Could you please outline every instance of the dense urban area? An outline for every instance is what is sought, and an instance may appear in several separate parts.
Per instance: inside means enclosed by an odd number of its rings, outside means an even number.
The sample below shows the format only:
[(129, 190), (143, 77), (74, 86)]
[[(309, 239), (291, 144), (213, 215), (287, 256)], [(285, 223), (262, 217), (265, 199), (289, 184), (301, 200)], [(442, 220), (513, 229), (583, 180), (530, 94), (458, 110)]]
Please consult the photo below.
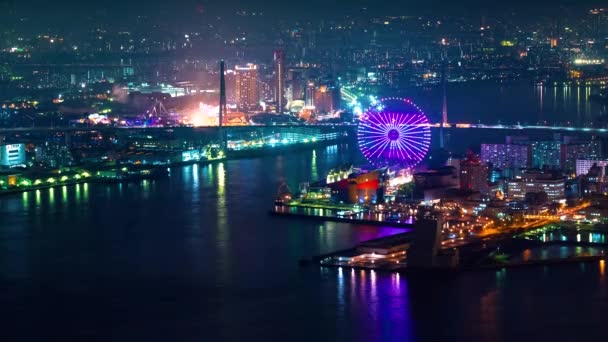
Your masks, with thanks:
[[(194, 188), (192, 217), (211, 207), (212, 213), (183, 226), (217, 227), (218, 251), (208, 261), (226, 267), (241, 256), (226, 261), (226, 247), (237, 235), (227, 222), (241, 216), (277, 230), (307, 223), (323, 232), (307, 241), (327, 239), (327, 227), (359, 227), (365, 232), (358, 238), (333, 237), (336, 241), (305, 250), (297, 247), (293, 236), (271, 244), (277, 259), (290, 260), (290, 265), (336, 271), (339, 283), (345, 270), (370, 273), (374, 283), (378, 272), (440, 276), (490, 270), (502, 278), (506, 269), (564, 264), (598, 264), (603, 278), (608, 240), (608, 7), (586, 5), (524, 6), (498, 6), (491, 10), (463, 10), (452, 4), (436, 11), (432, 8), (390, 10), (391, 4), (361, 0), (347, 6), (319, 3), (295, 4), (292, 11), (257, 5), (221, 6), (200, 2), (173, 9), (167, 4), (126, 4), (123, 13), (96, 5), (75, 5), (72, 13), (41, 2), (39, 11), (30, 11), (18, 1), (0, 2), (0, 149), (0, 250), (5, 220), (20, 205), (39, 213), (48, 190), (49, 207), (55, 206), (54, 191), (61, 191), (65, 206), (72, 186), (80, 194), (81, 186), (96, 185), (99, 199), (116, 189), (146, 194), (131, 203), (145, 206), (152, 186), (171, 194), (177, 181)], [(256, 217), (240, 202), (258, 182), (264, 189), (255, 188)], [(261, 248), (252, 254), (265, 256), (264, 241), (243, 246)], [(290, 255), (276, 253), (275, 245), (290, 245)], [(0, 286), (5, 270), (0, 257)], [(103, 212), (113, 212), (109, 198)], [(136, 222), (123, 216), (115, 221)], [(199, 191), (199, 177), (206, 187)], [(189, 266), (200, 267), (200, 259)]]

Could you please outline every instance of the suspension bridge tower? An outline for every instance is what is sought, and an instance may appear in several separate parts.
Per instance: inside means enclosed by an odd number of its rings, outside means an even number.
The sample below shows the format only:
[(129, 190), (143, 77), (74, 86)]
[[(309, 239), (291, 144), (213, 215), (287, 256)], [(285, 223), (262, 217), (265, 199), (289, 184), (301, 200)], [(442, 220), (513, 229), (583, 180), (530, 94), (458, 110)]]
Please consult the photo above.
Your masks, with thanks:
[(446, 73), (447, 63), (445, 58), (442, 63), (441, 77), (442, 91), (442, 119), (440, 127), (440, 148), (445, 150), (446, 136), (445, 138), (444, 126), (448, 125), (447, 101), (447, 93), (446, 89), (447, 79)]

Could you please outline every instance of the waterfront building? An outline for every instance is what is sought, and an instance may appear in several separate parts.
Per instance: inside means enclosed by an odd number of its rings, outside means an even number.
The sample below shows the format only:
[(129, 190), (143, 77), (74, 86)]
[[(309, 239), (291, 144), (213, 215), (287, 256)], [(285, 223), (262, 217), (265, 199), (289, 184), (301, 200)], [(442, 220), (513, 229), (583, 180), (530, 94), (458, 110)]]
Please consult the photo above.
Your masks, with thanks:
[(491, 163), (496, 168), (502, 169), (521, 168), (525, 168), (529, 167), (531, 156), (531, 150), (529, 145), (513, 144), (481, 144), (481, 161), (484, 163)]
[(337, 182), (348, 178), (349, 175), (353, 173), (353, 166), (354, 165), (350, 164), (345, 166), (340, 166), (334, 169), (331, 169), (328, 173), (326, 177), (326, 184), (329, 184)]
[(375, 170), (375, 171), (355, 173), (350, 174), (347, 179), (343, 179), (327, 185), (331, 190), (331, 194), (335, 201), (340, 202), (357, 204), (358, 203), (384, 203), (384, 198), (385, 182), (387, 178), (386, 170)]
[(260, 96), (258, 86), (259, 81), (257, 65), (249, 63), (245, 66), (235, 66), (235, 96), (238, 107), (245, 110), (252, 110), (259, 107)]
[(21, 144), (8, 144), (0, 145), (0, 167), (12, 167), (21, 166), (25, 165), (26, 160), (25, 149), (25, 144), (19, 143)]
[(441, 219), (435, 219), (431, 220), (425, 219), (417, 219), (414, 228), (414, 238), (407, 252), (408, 268), (417, 269), (421, 269), (442, 268), (446, 269), (455, 268), (459, 262), (459, 254), (457, 250), (441, 250), (442, 231), (442, 227), (445, 222)]
[[(4, 190), (9, 188), (18, 186), (19, 182), (19, 178), (21, 177), (21, 174), (4, 173), (0, 173), (0, 190)], [(31, 184), (28, 179), (29, 184)]]
[(168, 165), (178, 163), (198, 162), (204, 157), (208, 160), (219, 159), (223, 158), (223, 152), (219, 151), (212, 152), (206, 149), (204, 151), (194, 148), (188, 149), (142, 149), (128, 150), (118, 154), (117, 156), (121, 164), (146, 165)]

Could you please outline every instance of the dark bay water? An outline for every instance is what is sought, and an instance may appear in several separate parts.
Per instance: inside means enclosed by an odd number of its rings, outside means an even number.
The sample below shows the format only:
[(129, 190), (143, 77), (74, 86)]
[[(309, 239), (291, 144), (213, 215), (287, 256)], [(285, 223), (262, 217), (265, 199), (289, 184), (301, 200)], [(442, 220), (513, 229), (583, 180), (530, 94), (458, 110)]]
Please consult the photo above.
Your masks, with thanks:
[[(480, 83), (450, 83), (447, 90), (448, 102), (448, 118), (451, 123), (462, 122), (494, 124), (500, 122), (504, 124), (535, 124), (539, 122), (560, 123), (576, 126), (584, 125), (595, 120), (606, 112), (605, 106), (590, 99), (590, 95), (599, 93), (599, 86), (538, 86), (529, 81), (516, 81), (507, 83), (484, 82)], [(432, 88), (418, 88), (405, 91), (399, 95), (411, 98), (425, 111), (431, 120), (437, 122), (441, 120), (442, 102), (442, 91), (440, 86)]]

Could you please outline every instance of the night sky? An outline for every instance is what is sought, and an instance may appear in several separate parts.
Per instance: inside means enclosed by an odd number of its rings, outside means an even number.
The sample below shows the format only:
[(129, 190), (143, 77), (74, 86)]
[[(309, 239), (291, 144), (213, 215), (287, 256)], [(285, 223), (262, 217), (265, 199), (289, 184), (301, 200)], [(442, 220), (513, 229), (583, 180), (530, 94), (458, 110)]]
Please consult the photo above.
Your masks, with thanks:
[(415, 12), (419, 10), (428, 11), (451, 11), (460, 9), (467, 10), (477, 9), (484, 10), (499, 10), (507, 8), (543, 9), (548, 11), (561, 6), (590, 6), (605, 3), (605, 1), (591, 0), (513, 0), (509, 1), (473, 0), (448, 1), (444, 0), (334, 0), (317, 0), (295, 1), (273, 0), (226, 0), (222, 1), (202, 0), (184, 0), (178, 1), (156, 0), (134, 0), (124, 1), (116, 0), (94, 1), (68, 0), (1, 0), (0, 3), (7, 4), (11, 7), (26, 10), (30, 13), (46, 13), (69, 12), (73, 14), (81, 14), (95, 12), (114, 11), (119, 14), (127, 14), (137, 12), (153, 13), (161, 10), (167, 13), (214, 13), (231, 12), (237, 9), (255, 10), (292, 15), (305, 12), (312, 13), (317, 13), (320, 8), (324, 9), (325, 16), (343, 12), (358, 11), (364, 8), (371, 11), (383, 12), (389, 14), (399, 11)]
[[(94, 1), (70, 0), (0, 0), (0, 20), (6, 27), (22, 31), (37, 32), (47, 30), (61, 29), (73, 32), (90, 28), (92, 24), (111, 25), (121, 29), (131, 29), (137, 17), (145, 17), (138, 22), (152, 25), (177, 26), (199, 25), (221, 17), (224, 24), (246, 28), (246, 19), (235, 15), (236, 11), (263, 12), (263, 24), (273, 25), (278, 22), (327, 20), (338, 19), (348, 16), (366, 18), (376, 15), (456, 15), (472, 17), (514, 15), (523, 20), (537, 20), (540, 16), (557, 18), (568, 16), (574, 8), (579, 13), (604, 2), (596, 0), (526, 0), (500, 1), (464, 0), (457, 1), (435, 0), (308, 0), (296, 1), (274, 0), (181, 0), (176, 1), (160, 0), (116, 0)], [(259, 20), (254, 26), (260, 24)]]

